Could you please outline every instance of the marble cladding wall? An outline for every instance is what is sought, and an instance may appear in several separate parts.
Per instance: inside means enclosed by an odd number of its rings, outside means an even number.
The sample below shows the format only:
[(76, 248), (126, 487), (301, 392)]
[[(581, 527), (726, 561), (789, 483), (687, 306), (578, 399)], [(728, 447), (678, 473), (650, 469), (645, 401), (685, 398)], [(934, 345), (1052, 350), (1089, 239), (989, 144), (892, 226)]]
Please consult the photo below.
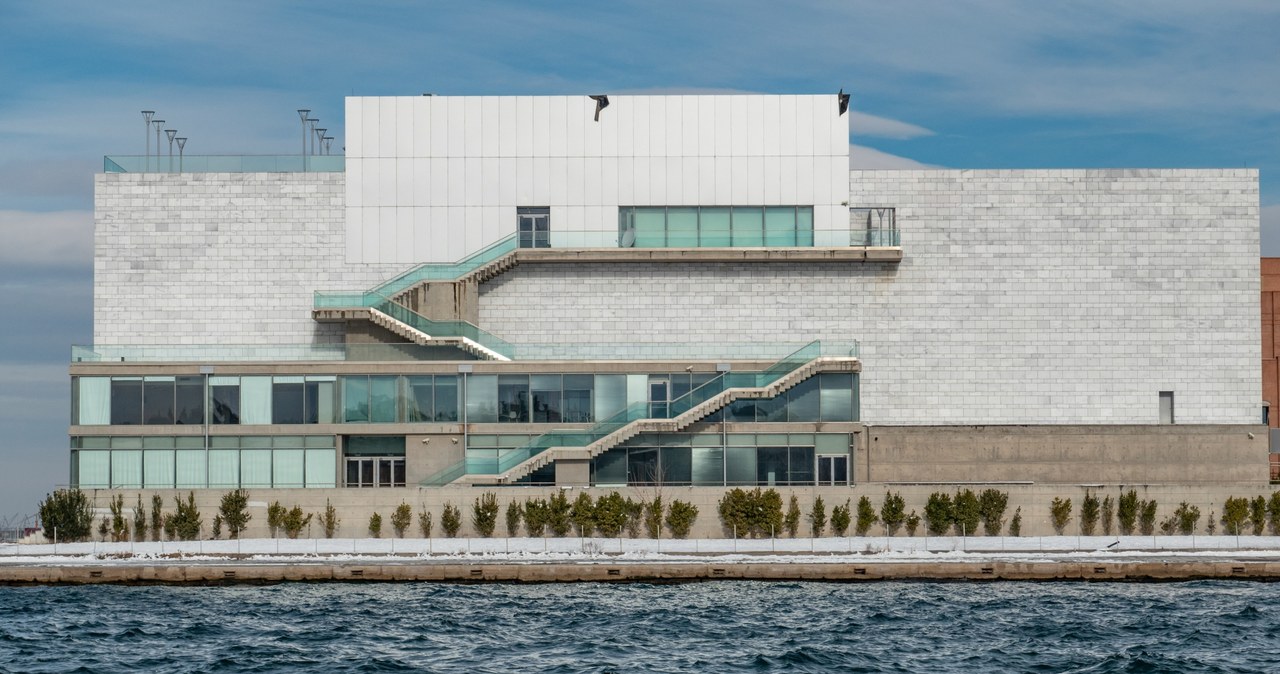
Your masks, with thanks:
[(234, 173), (140, 174), (114, 173), (95, 176), (94, 293), (94, 340), (96, 344), (304, 344), (342, 341), (341, 326), (313, 322), (310, 314), (313, 290), (361, 291), (404, 270), (405, 265), (344, 263), (344, 175), (340, 173)]
[(850, 172), (851, 206), (896, 207), (904, 254), (902, 263), (764, 264), (541, 265), (520, 267), (481, 287), (480, 323), (511, 342), (648, 342), (860, 340), (863, 360), (862, 419), (881, 424), (977, 424), (1158, 423), (1158, 392), (1175, 392), (1175, 420), (1184, 423), (1258, 423), (1261, 417), (1258, 174), (1256, 170), (1130, 170), (863, 170)]

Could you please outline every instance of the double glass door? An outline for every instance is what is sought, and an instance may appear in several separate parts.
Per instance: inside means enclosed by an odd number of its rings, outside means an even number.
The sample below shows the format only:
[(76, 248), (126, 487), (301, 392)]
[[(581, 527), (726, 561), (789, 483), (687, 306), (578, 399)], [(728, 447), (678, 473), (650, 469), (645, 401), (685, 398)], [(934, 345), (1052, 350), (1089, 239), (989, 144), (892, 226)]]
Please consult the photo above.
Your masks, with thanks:
[(517, 212), (518, 222), (518, 247), (523, 248), (549, 248), (549, 208), (519, 208)]
[(848, 463), (849, 459), (847, 455), (825, 455), (817, 457), (818, 463), (818, 486), (847, 485), (849, 480), (848, 471)]

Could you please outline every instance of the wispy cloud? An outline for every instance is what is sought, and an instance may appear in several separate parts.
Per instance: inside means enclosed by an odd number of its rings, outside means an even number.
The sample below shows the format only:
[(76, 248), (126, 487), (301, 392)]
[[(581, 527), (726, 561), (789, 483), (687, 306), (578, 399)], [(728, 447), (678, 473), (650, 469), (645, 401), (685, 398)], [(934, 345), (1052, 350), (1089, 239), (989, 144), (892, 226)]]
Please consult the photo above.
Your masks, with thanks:
[(892, 154), (869, 147), (851, 144), (849, 151), (849, 165), (851, 169), (910, 169), (937, 168), (937, 166), (923, 163), (909, 158)]
[(28, 266), (69, 267), (85, 270), (91, 268), (93, 243), (93, 216), (91, 211), (74, 210), (49, 212), (34, 212), (7, 210), (0, 210), (0, 229), (4, 245), (0, 246), (0, 265), (11, 267)]

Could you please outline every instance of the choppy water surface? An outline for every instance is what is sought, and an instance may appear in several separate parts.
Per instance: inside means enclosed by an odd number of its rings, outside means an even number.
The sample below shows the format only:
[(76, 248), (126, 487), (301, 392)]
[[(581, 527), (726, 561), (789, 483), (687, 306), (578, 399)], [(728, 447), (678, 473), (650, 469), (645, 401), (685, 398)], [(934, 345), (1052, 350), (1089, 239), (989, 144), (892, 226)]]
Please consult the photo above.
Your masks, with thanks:
[(859, 585), (783, 583), (710, 582), (678, 585), (577, 585), (292, 584), (264, 587), (70, 587), (0, 588), (0, 672), (442, 671), (447, 672), (769, 672), (993, 672), (1269, 672), (1280, 671), (1280, 586), (1217, 582), (1154, 585), (997, 583), (993, 584), (882, 583)]

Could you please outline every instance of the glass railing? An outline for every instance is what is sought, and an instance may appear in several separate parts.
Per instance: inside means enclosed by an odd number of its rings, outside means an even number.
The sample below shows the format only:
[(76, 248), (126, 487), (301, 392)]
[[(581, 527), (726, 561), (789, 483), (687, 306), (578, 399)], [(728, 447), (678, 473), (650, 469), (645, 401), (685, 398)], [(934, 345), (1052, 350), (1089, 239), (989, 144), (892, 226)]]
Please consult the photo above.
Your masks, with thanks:
[[(418, 345), (406, 342), (398, 344), (273, 344), (163, 345), (98, 345), (72, 346), (71, 362), (179, 362), (302, 361), (345, 361), (440, 360), (440, 347)], [(523, 361), (661, 361), (686, 363), (690, 361), (772, 361), (803, 346), (799, 343), (778, 342), (649, 343), (523, 344), (513, 345), (501, 341), (500, 346)], [(822, 341), (821, 356), (854, 357), (860, 355), (858, 342)], [(358, 306), (348, 303), (333, 305), (345, 307)], [(741, 373), (733, 373), (734, 382)]]
[(337, 155), (195, 155), (182, 156), (110, 155), (104, 157), (104, 173), (242, 173), (265, 172), (343, 172), (345, 168), (345, 156)]
[(457, 279), (511, 252), (516, 250), (516, 236), (512, 234), (455, 263), (430, 263), (421, 265), (405, 273), (368, 291), (387, 297), (392, 297), (424, 281)]
[[(555, 430), (542, 435), (523, 446), (502, 454), (495, 460), (491, 458), (465, 460), (422, 481), (423, 486), (439, 486), (453, 481), (466, 474), (502, 474), (552, 447), (585, 447), (636, 421), (647, 419), (671, 419), (731, 388), (757, 388), (770, 385), (823, 354), (821, 342), (814, 341), (789, 354), (764, 370), (757, 372), (730, 372), (722, 374), (664, 405), (659, 406), (646, 402), (634, 403), (616, 414), (584, 430)], [(484, 469), (492, 465), (494, 469), (491, 473)]]
[(464, 337), (508, 358), (512, 358), (515, 351), (511, 344), (465, 321), (438, 321), (429, 319), (411, 310), (384, 297), (381, 301), (369, 307), (387, 314), (393, 318), (435, 338), (444, 337)]

